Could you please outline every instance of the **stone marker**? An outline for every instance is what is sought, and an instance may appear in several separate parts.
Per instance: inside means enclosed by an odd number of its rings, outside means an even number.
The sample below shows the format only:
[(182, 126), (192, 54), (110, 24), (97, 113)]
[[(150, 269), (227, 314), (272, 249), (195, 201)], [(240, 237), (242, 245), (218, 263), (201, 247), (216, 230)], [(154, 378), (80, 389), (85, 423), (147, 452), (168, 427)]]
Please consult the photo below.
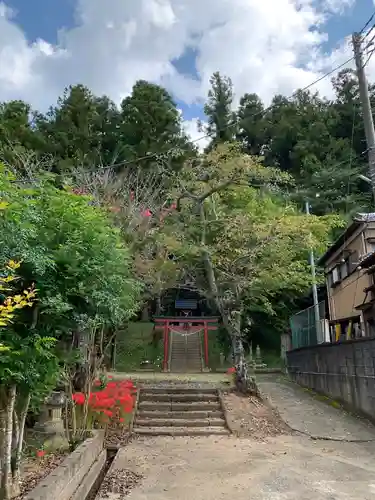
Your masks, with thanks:
[(64, 434), (64, 423), (62, 419), (62, 409), (65, 403), (65, 394), (61, 392), (54, 391), (45, 401), (37, 423), (35, 428), (44, 432), (47, 434)]
[(263, 369), (267, 367), (267, 366), (263, 361), (261, 355), (261, 351), (259, 346), (258, 344), (256, 348), (255, 365), (255, 369)]

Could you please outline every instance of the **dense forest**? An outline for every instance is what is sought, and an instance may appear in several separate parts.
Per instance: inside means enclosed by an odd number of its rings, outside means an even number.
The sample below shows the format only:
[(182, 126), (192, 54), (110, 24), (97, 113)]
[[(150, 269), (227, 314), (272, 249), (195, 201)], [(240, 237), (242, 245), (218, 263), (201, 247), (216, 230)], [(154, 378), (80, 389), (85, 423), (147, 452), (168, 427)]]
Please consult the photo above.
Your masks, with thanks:
[[(55, 174), (60, 187), (73, 179), (77, 189), (92, 191), (94, 175), (110, 171), (121, 179), (144, 172), (150, 179), (164, 179), (158, 185), (158, 191), (169, 197), (171, 193), (170, 178), (181, 170), (186, 162), (199, 158), (199, 143), (193, 143), (185, 133), (180, 113), (167, 89), (145, 81), (137, 81), (131, 93), (118, 107), (108, 96), (96, 96), (82, 84), (67, 88), (56, 104), (44, 114), (32, 109), (29, 104), (21, 101), (4, 102), (0, 106), (0, 160), (22, 176), (36, 170), (45, 170)], [(309, 199), (314, 215), (339, 214), (348, 219), (355, 212), (368, 210), (371, 199), (370, 188), (358, 175), (366, 173), (367, 154), (356, 78), (352, 70), (343, 70), (332, 80), (336, 98), (328, 100), (315, 93), (299, 91), (292, 98), (276, 95), (267, 108), (258, 95), (249, 93), (235, 98), (230, 78), (215, 73), (211, 80), (211, 86), (204, 109), (205, 118), (200, 125), (202, 135), (208, 135), (210, 140), (206, 152), (210, 152), (220, 143), (237, 143), (243, 152), (260, 158), (263, 167), (276, 167), (292, 177), (285, 187), (273, 187), (274, 195), (282, 200), (293, 202), (302, 210), (304, 202)], [(305, 296), (292, 290), (287, 294), (274, 294), (269, 298), (277, 315), (271, 316), (255, 305), (251, 313), (254, 321), (253, 335), (271, 338), (270, 345), (277, 345), (277, 332), (284, 328), (291, 313), (310, 304), (308, 287)], [(150, 192), (143, 201), (151, 206), (156, 196)], [(262, 191), (267, 183), (253, 186)], [(375, 101), (375, 87), (371, 87), (372, 97)], [(87, 188), (88, 175), (91, 179)]]

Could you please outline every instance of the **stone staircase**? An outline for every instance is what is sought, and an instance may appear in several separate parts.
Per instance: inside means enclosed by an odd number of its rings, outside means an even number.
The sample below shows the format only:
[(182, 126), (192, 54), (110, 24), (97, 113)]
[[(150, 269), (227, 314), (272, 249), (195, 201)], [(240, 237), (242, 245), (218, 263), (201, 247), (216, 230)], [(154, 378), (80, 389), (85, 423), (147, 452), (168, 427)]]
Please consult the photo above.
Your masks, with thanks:
[(171, 350), (170, 361), (170, 371), (172, 372), (189, 373), (187, 372), (193, 373), (202, 372), (203, 368), (201, 338), (200, 333), (183, 336), (177, 333), (171, 333), (170, 350)]
[(139, 401), (133, 431), (139, 435), (153, 435), (186, 436), (229, 435), (217, 390), (210, 388), (173, 387), (148, 387), (140, 389)]

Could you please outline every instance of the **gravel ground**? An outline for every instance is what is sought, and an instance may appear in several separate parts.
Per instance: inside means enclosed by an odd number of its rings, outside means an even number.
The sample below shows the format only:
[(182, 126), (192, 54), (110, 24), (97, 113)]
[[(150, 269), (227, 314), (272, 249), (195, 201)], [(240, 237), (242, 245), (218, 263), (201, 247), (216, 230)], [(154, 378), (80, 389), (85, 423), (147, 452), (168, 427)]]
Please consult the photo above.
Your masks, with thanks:
[(130, 470), (126, 469), (120, 469), (116, 468), (110, 470), (106, 476), (97, 494), (97, 498), (105, 499), (109, 499), (115, 497), (121, 500), (130, 493), (131, 490), (137, 486), (142, 479), (142, 476)]
[(277, 412), (268, 405), (264, 403), (256, 397), (242, 395), (234, 393), (227, 393), (223, 395), (223, 401), (226, 411), (228, 424), (232, 433), (240, 437), (247, 437), (257, 440), (263, 440), (271, 436), (275, 436), (283, 434), (291, 434), (290, 429), (281, 418)]
[(59, 465), (60, 465), (66, 456), (66, 454), (48, 454), (41, 458), (27, 458), (24, 462), (22, 466), (21, 493), (22, 494), (13, 500), (21, 500), (25, 498), (28, 492), (30, 492), (33, 488)]

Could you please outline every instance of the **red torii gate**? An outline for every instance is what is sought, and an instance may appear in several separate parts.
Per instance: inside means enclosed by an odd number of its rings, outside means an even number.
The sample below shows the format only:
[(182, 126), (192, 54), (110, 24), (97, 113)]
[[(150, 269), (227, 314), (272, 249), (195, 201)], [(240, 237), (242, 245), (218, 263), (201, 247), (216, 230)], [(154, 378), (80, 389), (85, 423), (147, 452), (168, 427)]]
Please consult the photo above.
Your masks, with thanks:
[(170, 338), (169, 334), (171, 330), (177, 331), (181, 330), (181, 333), (194, 333), (203, 330), (204, 332), (204, 359), (206, 368), (208, 368), (209, 359), (208, 348), (208, 331), (212, 330), (215, 331), (218, 327), (218, 317), (194, 317), (190, 316), (178, 317), (174, 316), (172, 317), (154, 317), (155, 329), (159, 330), (163, 330), (163, 340), (164, 350), (163, 369), (164, 371), (168, 370), (169, 342)]

